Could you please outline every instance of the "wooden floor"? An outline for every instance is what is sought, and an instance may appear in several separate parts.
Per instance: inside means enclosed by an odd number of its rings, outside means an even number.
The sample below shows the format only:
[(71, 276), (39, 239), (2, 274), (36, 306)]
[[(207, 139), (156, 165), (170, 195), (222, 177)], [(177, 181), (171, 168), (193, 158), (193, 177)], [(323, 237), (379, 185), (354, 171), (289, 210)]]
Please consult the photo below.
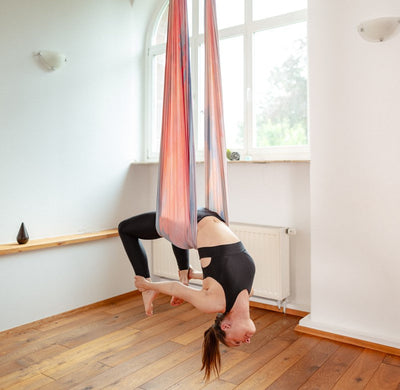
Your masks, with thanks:
[(188, 304), (175, 308), (170, 307), (167, 297), (163, 296), (156, 301), (154, 317), (145, 318), (140, 296), (128, 295), (102, 305), (70, 313), (0, 334), (0, 388), (10, 390), (49, 389), (201, 389), (334, 389), (339, 390), (372, 389), (376, 390), (393, 389), (400, 390), (400, 358), (378, 352), (297, 333), (293, 330), (300, 318), (252, 307), (251, 312), (258, 329), (251, 344), (237, 348), (228, 348), (221, 346), (223, 365), (220, 379), (204, 384), (200, 372), (202, 335), (214, 316), (201, 313)]

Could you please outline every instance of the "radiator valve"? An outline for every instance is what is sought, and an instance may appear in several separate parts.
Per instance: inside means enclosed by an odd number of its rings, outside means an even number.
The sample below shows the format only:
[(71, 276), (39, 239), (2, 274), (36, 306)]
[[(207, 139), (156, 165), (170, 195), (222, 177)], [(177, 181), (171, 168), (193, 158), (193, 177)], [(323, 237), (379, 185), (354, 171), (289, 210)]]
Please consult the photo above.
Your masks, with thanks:
[(294, 228), (287, 228), (286, 231), (287, 234), (290, 235), (296, 235), (296, 229)]

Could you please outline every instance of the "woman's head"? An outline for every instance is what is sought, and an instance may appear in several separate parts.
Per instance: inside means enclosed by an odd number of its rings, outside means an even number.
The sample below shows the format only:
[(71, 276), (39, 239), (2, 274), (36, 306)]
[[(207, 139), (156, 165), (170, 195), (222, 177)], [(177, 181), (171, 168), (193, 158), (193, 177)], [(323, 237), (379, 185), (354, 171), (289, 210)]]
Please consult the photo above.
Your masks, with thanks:
[(209, 329), (205, 331), (204, 335), (202, 359), (202, 367), (205, 371), (204, 377), (206, 381), (210, 378), (212, 372), (219, 376), (221, 361), (219, 346), (219, 342), (220, 342), (229, 347), (233, 347), (241, 345), (243, 343), (249, 343), (252, 336), (255, 332), (255, 327), (254, 323), (250, 318), (246, 320), (237, 319), (233, 320), (229, 314), (218, 314), (213, 325)]
[(256, 330), (254, 322), (249, 318), (243, 318), (237, 317), (233, 318), (229, 312), (222, 321), (220, 326), (222, 331), (224, 331), (225, 335), (224, 340), (225, 345), (232, 347), (240, 346), (242, 344), (246, 344), (250, 343), (251, 338), (254, 334)]

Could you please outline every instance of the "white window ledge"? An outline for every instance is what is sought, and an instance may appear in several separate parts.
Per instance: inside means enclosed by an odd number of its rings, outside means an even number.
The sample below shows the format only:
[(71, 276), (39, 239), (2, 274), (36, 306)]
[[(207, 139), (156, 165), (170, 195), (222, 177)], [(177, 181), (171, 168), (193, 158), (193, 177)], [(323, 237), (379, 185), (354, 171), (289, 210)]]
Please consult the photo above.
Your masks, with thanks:
[[(306, 160), (251, 160), (227, 161), (228, 164), (263, 164), (282, 163), (310, 163), (310, 162), (309, 158), (308, 160), (304, 159)], [(130, 164), (135, 165), (155, 165), (159, 163), (158, 161), (134, 161)], [(204, 164), (204, 161), (196, 161), (196, 164)]]

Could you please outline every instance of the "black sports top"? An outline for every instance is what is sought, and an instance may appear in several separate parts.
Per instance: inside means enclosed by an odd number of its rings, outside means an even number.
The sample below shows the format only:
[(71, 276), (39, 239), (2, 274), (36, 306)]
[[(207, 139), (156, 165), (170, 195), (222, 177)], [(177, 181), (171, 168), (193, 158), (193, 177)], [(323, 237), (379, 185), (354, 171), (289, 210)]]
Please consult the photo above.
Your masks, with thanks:
[(217, 218), (223, 222), (225, 222), (223, 218), (218, 214), (215, 212), (209, 210), (209, 209), (202, 207), (204, 208), (199, 208), (197, 211), (197, 223), (198, 223), (204, 218), (208, 216), (213, 216)]
[(203, 279), (210, 277), (216, 280), (222, 287), (225, 293), (226, 307), (225, 313), (228, 313), (232, 308), (239, 293), (246, 288), (250, 295), (255, 273), (255, 264), (253, 260), (246, 250), (241, 242), (237, 243), (212, 247), (208, 247), (198, 248), (200, 258), (211, 257), (211, 261), (209, 265), (203, 269)]

